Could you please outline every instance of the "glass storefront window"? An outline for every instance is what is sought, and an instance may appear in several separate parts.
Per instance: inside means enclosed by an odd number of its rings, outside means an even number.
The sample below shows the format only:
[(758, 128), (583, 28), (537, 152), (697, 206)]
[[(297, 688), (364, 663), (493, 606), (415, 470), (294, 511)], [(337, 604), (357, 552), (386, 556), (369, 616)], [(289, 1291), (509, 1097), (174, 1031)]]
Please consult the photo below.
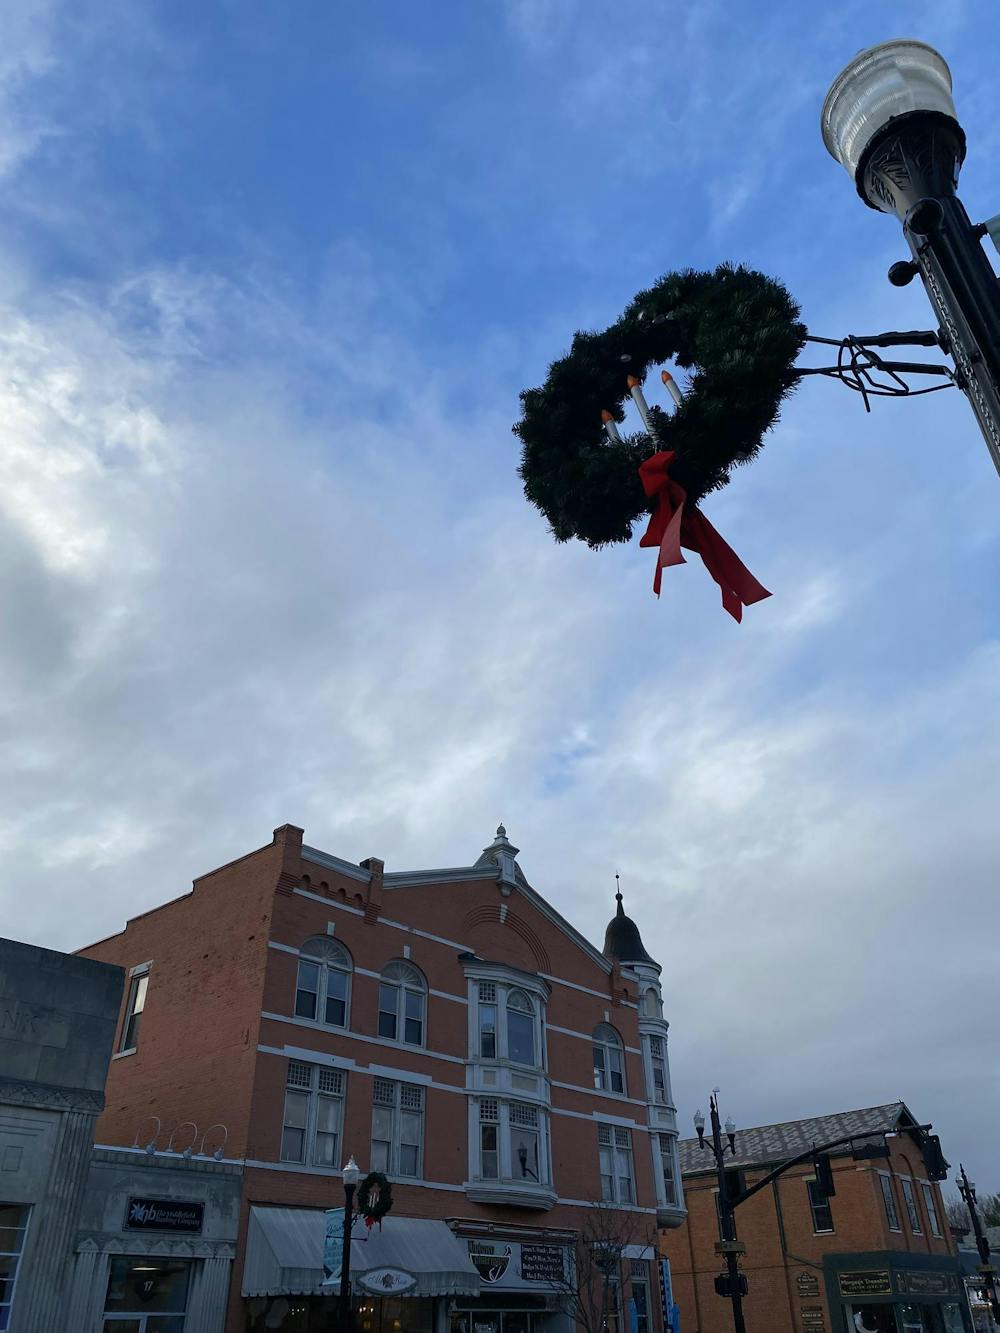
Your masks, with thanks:
[(926, 1333), (926, 1330), (920, 1307), (912, 1304), (904, 1304), (900, 1309), (902, 1333)]
[(848, 1326), (852, 1333), (898, 1333), (894, 1310), (892, 1304), (860, 1304), (848, 1306)]
[(28, 1207), (0, 1203), (0, 1330), (6, 1330), (9, 1324), (13, 1303), (19, 1260), (23, 1247), (27, 1227)]
[(149, 1256), (126, 1256), (112, 1259), (104, 1315), (104, 1333), (183, 1333), (184, 1317), (187, 1306), (190, 1266), (188, 1261)]

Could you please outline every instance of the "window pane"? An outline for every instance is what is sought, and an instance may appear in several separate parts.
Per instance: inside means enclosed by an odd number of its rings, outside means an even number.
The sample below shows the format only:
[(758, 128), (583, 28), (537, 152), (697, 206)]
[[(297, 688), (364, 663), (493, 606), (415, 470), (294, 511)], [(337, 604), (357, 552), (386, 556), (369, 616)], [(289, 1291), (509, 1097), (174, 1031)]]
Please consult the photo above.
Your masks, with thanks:
[(328, 995), (326, 1000), (325, 1013), (325, 1020), (327, 1024), (344, 1027), (346, 1019), (346, 1004), (344, 1000), (337, 997)]
[(660, 1152), (664, 1189), (665, 1202), (672, 1205), (676, 1203), (676, 1191), (674, 1179), (673, 1155), (669, 1139), (660, 1138)]
[(902, 1188), (904, 1201), (911, 1231), (915, 1234), (922, 1234), (919, 1215), (912, 1183), (909, 1179), (901, 1179), (900, 1183)]
[(632, 1298), (635, 1302), (637, 1333), (649, 1333), (649, 1317), (648, 1287), (645, 1281), (633, 1278), (631, 1282)]
[(399, 1175), (417, 1177), (419, 1174), (419, 1148), (415, 1145), (401, 1144), (399, 1158)]
[(373, 1137), (371, 1147), (371, 1169), (385, 1173), (389, 1172), (389, 1142), (377, 1140)]
[(834, 1231), (831, 1208), (828, 1200), (820, 1191), (816, 1181), (808, 1181), (807, 1186), (813, 1221), (813, 1228), (815, 1233), (830, 1232)]
[(540, 1180), (538, 1153), (538, 1134), (534, 1131), (517, 1128), (511, 1134), (513, 1175), (517, 1179), (530, 1179), (536, 1181)]
[(339, 1165), (338, 1142), (339, 1135), (335, 1132), (323, 1132), (317, 1131), (314, 1156), (314, 1164), (335, 1168)]
[(144, 1257), (137, 1256), (112, 1258), (105, 1306), (106, 1312), (141, 1310), (149, 1314), (183, 1312), (187, 1304), (187, 1293), (190, 1264), (183, 1260), (172, 1259), (166, 1256)]
[(397, 1010), (398, 992), (396, 987), (381, 983), (379, 991), (379, 1002), (378, 1035), (395, 1039), (397, 1028)]
[(303, 1129), (306, 1128), (309, 1098), (307, 1094), (289, 1090), (286, 1094), (284, 1124)]
[(424, 1006), (424, 999), (423, 995), (411, 991), (407, 991), (405, 1000), (406, 1012), (406, 1017), (417, 1019), (422, 1021)]
[(419, 1019), (408, 1017), (405, 1020), (405, 1032), (404, 1039), (407, 1044), (422, 1045), (423, 1037), (423, 1028), (422, 1021)]
[(141, 1014), (133, 1014), (128, 1018), (122, 1043), (122, 1050), (133, 1050), (137, 1048)]
[(480, 1054), (482, 1058), (491, 1059), (496, 1058), (496, 1009), (494, 1005), (480, 1003), (479, 1008), (480, 1043)]
[(932, 1186), (926, 1183), (922, 1183), (922, 1189), (926, 1210), (928, 1215), (931, 1232), (935, 1237), (940, 1237), (941, 1233)]
[(514, 1062), (535, 1065), (534, 1019), (532, 1015), (524, 1014), (515, 1010), (508, 1009), (507, 1014), (508, 1042), (508, 1058)]
[(132, 1009), (133, 1013), (140, 1014), (143, 1012), (148, 984), (148, 974), (144, 974), (134, 980), (134, 995)]
[(665, 1077), (665, 1070), (662, 1061), (654, 1059), (652, 1064), (654, 1088), (654, 1099), (658, 1102), (666, 1102)]
[(286, 1127), (283, 1132), (282, 1141), (281, 1159), (285, 1161), (302, 1163), (304, 1159), (305, 1131)]
[(899, 1221), (890, 1179), (887, 1175), (879, 1175), (887, 1221), (891, 1230), (900, 1230)]
[(614, 1174), (612, 1166), (612, 1154), (610, 1149), (602, 1147), (599, 1151), (601, 1182), (601, 1196), (603, 1200), (614, 1200)]
[(484, 1179), (499, 1179), (498, 1158), (498, 1129), (496, 1125), (484, 1124), (481, 1128), (481, 1174)]
[(608, 1053), (610, 1072), (610, 1086), (612, 1091), (622, 1093), (624, 1089), (623, 1068), (621, 1054), (617, 1049), (609, 1049)]
[(382, 1140), (391, 1140), (392, 1136), (393, 1111), (389, 1108), (381, 1107), (375, 1107), (373, 1111), (372, 1132), (373, 1137)]
[(605, 1089), (607, 1085), (605, 1052), (603, 1047), (599, 1045), (594, 1045), (593, 1052), (594, 1085), (596, 1089)]
[(317, 1105), (317, 1129), (322, 1132), (330, 1132), (339, 1130), (340, 1124), (340, 1113), (341, 1105), (340, 1101), (327, 1097), (319, 1097)]

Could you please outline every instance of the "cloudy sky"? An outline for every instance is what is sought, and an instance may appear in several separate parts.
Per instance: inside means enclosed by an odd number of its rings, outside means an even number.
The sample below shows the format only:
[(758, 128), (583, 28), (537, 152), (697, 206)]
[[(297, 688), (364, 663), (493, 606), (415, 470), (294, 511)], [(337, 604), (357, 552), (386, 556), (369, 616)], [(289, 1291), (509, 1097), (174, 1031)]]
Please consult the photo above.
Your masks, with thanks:
[(101, 937), (291, 821), (315, 844), (351, 860), (378, 854), (390, 869), (469, 863), (504, 819), (530, 880), (593, 939), (601, 939), (619, 870), (628, 905), (665, 970), (675, 1079), (683, 1123), (719, 1082), (725, 1110), (745, 1125), (904, 1098), (988, 1186), (999, 1187), (991, 1136), (1000, 1114), (997, 1008), (998, 553), (1000, 481), (958, 392), (874, 406), (825, 381), (801, 387), (759, 461), (705, 509), (774, 596), (734, 624), (700, 562), (669, 572), (657, 603), (649, 551), (556, 545), (520, 491), (513, 423), (520, 388), (538, 383), (577, 327), (602, 327), (663, 270), (740, 259), (786, 281), (818, 334), (929, 326), (923, 291), (891, 289), (884, 271), (905, 252), (896, 223), (864, 208), (819, 139), (818, 113), (828, 82), (861, 45), (908, 34), (935, 43), (950, 61), (970, 147), (962, 194), (974, 218), (1000, 211), (994, 0), (803, 3), (530, 0), (354, 5), (328, 0), (147, 4), (21, 0), (0, 19), (0, 559), (4, 934), (67, 950)]

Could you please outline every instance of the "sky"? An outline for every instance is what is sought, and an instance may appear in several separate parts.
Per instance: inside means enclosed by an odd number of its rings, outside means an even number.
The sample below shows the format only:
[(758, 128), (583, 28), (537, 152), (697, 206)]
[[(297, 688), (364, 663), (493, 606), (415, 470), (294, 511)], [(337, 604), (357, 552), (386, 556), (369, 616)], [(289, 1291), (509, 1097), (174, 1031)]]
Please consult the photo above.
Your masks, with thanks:
[(921, 286), (889, 287), (885, 270), (906, 253), (897, 222), (865, 208), (819, 138), (819, 111), (828, 84), (860, 47), (902, 35), (928, 40), (948, 58), (969, 147), (961, 194), (974, 219), (1000, 212), (1000, 146), (993, 0), (802, 3), (527, 0), (350, 5), (333, 0), (126, 4), (115, 0), (24, 0), (0, 14), (0, 830), (3, 934), (67, 951), (105, 936), (292, 822), (310, 844), (351, 860), (378, 855), (390, 870), (472, 863), (503, 819), (530, 882), (598, 944), (614, 905), (615, 872), (648, 948), (662, 963), (681, 1127), (719, 1084), (724, 1112), (745, 1126), (904, 1099), (984, 1188), (1000, 1188), (992, 1135), (1000, 1114), (996, 777), (1000, 764), (1000, 484), (967, 403), (956, 390), (873, 408), (832, 381), (805, 381), (757, 460), (704, 510), (774, 596), (733, 623), (700, 561), (669, 571), (655, 600), (651, 551), (555, 543), (517, 479), (519, 390), (540, 383), (577, 328), (602, 328), (662, 272), (738, 260), (784, 281), (818, 335), (933, 326)]

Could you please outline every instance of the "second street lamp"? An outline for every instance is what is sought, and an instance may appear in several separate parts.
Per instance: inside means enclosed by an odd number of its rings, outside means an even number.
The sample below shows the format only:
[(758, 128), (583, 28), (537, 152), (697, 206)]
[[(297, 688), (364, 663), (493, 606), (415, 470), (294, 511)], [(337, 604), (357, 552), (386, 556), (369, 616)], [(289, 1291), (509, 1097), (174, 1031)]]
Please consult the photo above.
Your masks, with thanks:
[(920, 42), (900, 39), (864, 50), (837, 77), (826, 96), (822, 112), (822, 134), (827, 149), (847, 170), (864, 202), (874, 209), (898, 216), (913, 259), (894, 264), (888, 274), (894, 285), (903, 285), (919, 274), (939, 321), (941, 346), (955, 359), (956, 380), (970, 401), (994, 464), (1000, 472), (1000, 284), (981, 245), (986, 225), (973, 225), (956, 193), (958, 174), (966, 153), (966, 136), (956, 116), (949, 66), (934, 49)]
[(351, 1240), (354, 1214), (354, 1196), (361, 1176), (361, 1172), (352, 1154), (342, 1171), (345, 1198), (340, 1285), (340, 1293), (338, 1311), (338, 1333), (349, 1333), (351, 1300), (350, 1289)]
[[(737, 1239), (735, 1217), (725, 1164), (725, 1146), (723, 1142), (723, 1129), (718, 1112), (718, 1088), (710, 1097), (711, 1140), (705, 1138), (705, 1116), (699, 1110), (695, 1115), (694, 1122), (701, 1149), (710, 1148), (714, 1156), (717, 1173), (720, 1241), (716, 1243), (716, 1253), (724, 1257), (728, 1270), (716, 1279), (716, 1290), (720, 1295), (728, 1296), (732, 1304), (734, 1333), (745, 1333), (742, 1299), (747, 1291), (746, 1276), (739, 1271), (739, 1257), (747, 1248)], [(731, 1118), (727, 1118), (725, 1129), (730, 1154), (735, 1156), (736, 1125)]]
[(996, 1323), (1000, 1323), (1000, 1298), (997, 1291), (997, 1269), (992, 1265), (989, 1239), (984, 1232), (978, 1210), (975, 1186), (968, 1178), (963, 1166), (960, 1165), (959, 1192), (968, 1209), (972, 1223), (980, 1259), (978, 1271), (983, 1297), (989, 1306), (992, 1320)]

